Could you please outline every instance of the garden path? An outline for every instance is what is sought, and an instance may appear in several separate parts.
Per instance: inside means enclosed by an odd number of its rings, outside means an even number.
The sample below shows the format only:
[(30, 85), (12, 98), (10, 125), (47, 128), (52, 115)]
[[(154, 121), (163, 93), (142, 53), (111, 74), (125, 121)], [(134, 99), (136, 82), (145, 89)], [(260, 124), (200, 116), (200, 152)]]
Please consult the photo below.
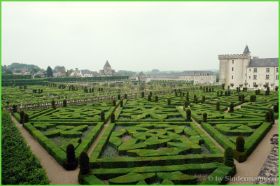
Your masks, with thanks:
[(78, 178), (79, 168), (75, 169), (77, 170), (69, 171), (65, 170), (39, 143), (18, 121), (12, 116), (11, 117), (13, 122), (16, 126), (25, 140), (28, 146), (29, 146), (33, 153), (40, 162), (45, 171), (50, 182), (50, 184), (79, 184), (78, 182)]

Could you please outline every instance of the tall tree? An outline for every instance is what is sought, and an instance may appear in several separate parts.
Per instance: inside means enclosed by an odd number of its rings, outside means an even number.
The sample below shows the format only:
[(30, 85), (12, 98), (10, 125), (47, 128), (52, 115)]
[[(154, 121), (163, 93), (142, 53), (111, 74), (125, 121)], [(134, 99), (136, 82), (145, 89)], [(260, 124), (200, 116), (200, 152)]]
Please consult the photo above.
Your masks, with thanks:
[(48, 65), (46, 73), (47, 77), (53, 77), (53, 71), (51, 67), (49, 66)]

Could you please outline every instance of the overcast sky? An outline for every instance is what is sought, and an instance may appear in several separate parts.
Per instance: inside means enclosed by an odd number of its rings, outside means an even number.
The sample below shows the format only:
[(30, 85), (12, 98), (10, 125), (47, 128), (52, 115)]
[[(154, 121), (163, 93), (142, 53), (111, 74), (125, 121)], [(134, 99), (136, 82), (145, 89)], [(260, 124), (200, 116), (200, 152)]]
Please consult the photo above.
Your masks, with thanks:
[(95, 70), (100, 70), (107, 59), (115, 70), (127, 70), (144, 71), (153, 69), (166, 70), (195, 70), (218, 69), (219, 65), (217, 55), (228, 53), (242, 53), (247, 43), (252, 54), (261, 57), (278, 57), (278, 11), (277, 2), (232, 2), (228, 3), (222, 2), (199, 3), (189, 2), (78, 2), (2, 2), (2, 63), (7, 65), (15, 62), (33, 64), (45, 68), (49, 65), (53, 67), (60, 64), (67, 68), (75, 68)]

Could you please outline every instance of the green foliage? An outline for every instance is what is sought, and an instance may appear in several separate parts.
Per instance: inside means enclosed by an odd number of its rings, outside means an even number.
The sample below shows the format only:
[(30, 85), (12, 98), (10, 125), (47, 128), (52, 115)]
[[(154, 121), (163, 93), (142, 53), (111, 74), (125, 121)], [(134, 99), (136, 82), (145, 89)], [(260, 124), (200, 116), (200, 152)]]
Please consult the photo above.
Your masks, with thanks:
[(89, 173), (90, 169), (89, 158), (86, 152), (82, 152), (80, 155), (79, 160), (80, 170), (80, 174), (83, 174), (84, 175)]
[(226, 166), (233, 167), (234, 166), (233, 151), (231, 148), (226, 148), (225, 152), (224, 153), (224, 163)]
[(2, 184), (11, 184), (15, 185), (20, 184), (48, 184), (49, 182), (45, 172), (37, 158), (33, 155), (30, 149), (26, 144), (24, 140), (17, 129), (11, 121), (10, 117), (7, 112), (3, 112), (2, 115)]
[(244, 152), (245, 148), (244, 150), (245, 142), (244, 137), (242, 136), (238, 136), (236, 139), (236, 150), (239, 152)]

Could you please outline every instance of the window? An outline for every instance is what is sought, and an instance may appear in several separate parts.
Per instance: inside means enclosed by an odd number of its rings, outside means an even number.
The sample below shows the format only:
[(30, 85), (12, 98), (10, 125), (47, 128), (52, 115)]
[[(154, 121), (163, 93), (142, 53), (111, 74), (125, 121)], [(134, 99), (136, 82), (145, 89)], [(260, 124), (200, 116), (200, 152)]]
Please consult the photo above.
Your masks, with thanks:
[(278, 80), (278, 75), (276, 75), (276, 80)]
[(257, 72), (257, 68), (254, 68), (254, 72)]
[(249, 78), (250, 80), (250, 75)]
[(254, 75), (253, 78), (255, 81), (257, 79), (257, 75)]
[(249, 68), (249, 72), (251, 72), (251, 68)]
[(232, 78), (233, 80), (233, 75)]
[(269, 78), (269, 75), (266, 75), (266, 80), (270, 79)]
[(232, 71), (234, 71), (234, 67), (232, 67)]
[(278, 68), (276, 68), (276, 72), (278, 73)]
[(269, 73), (270, 72), (270, 68), (266, 68), (266, 72)]
[(234, 64), (234, 60), (232, 60), (232, 64)]

